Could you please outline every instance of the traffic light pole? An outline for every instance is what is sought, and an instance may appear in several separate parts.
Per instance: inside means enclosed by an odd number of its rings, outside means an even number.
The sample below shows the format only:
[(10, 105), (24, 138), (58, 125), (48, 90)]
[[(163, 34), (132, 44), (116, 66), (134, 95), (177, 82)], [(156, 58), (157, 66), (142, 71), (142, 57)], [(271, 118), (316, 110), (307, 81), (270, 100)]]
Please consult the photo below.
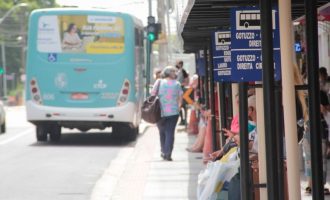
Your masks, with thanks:
[(149, 0), (149, 4), (148, 2), (149, 6), (149, 16), (152, 16), (152, 0)]
[(3, 86), (3, 97), (6, 97), (7, 95), (7, 88), (6, 73), (6, 63), (5, 48), (5, 43), (6, 42), (2, 41), (1, 46), (1, 54), (2, 62), (3, 72), (2, 76)]
[(147, 48), (146, 49), (146, 63), (147, 61), (146, 66), (146, 96), (148, 97), (150, 93), (149, 91), (150, 81), (150, 67), (151, 69), (150, 64), (151, 62), (150, 61), (151, 55), (150, 57), (152, 44), (151, 41), (150, 42), (148, 38), (146, 41)]

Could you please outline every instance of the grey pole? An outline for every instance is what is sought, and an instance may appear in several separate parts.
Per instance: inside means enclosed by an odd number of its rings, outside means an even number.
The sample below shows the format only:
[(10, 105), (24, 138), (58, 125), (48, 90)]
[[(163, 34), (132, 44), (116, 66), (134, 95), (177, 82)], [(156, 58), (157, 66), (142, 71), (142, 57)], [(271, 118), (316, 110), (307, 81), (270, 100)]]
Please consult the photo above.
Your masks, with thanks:
[(277, 165), (278, 171), (278, 183), (279, 199), (285, 199), (284, 188), (284, 168), (283, 164), (284, 164), (283, 160), (284, 156), (284, 152), (283, 147), (284, 147), (283, 136), (283, 130), (284, 126), (283, 125), (283, 121), (282, 102), (282, 98), (281, 81), (278, 81), (276, 85), (275, 94), (275, 106), (276, 114), (275, 112), (276, 121), (275, 119), (276, 129), (276, 138), (277, 152), (278, 158), (277, 156), (278, 162), (277, 160), (278, 167)]
[(3, 97), (6, 97), (7, 95), (7, 83), (6, 74), (7, 70), (6, 69), (6, 61), (5, 48), (5, 44), (4, 40), (1, 44), (1, 50), (2, 64), (3, 70), (4, 70), (2, 78), (3, 84)]
[(166, 8), (166, 13), (167, 29), (168, 29), (167, 32), (167, 51), (170, 64), (172, 61), (172, 50), (171, 39), (170, 39), (171, 34), (170, 17), (170, 2), (168, 1), (165, 2)]
[[(225, 83), (221, 82), (220, 85), (219, 89), (220, 103), (219, 108), (220, 106), (220, 118), (221, 128), (228, 128), (227, 125), (227, 117), (228, 117), (227, 113), (228, 113), (226, 109), (226, 100), (225, 87)], [(224, 146), (225, 144), (225, 138), (224, 134), (222, 134), (220, 135), (221, 139), (221, 146)]]
[(204, 95), (206, 108), (208, 109), (210, 108), (209, 101), (209, 79), (208, 58), (209, 55), (208, 54), (207, 47), (204, 48), (204, 53), (205, 69), (205, 77), (204, 81), (205, 80), (204, 84), (205, 86)]
[(217, 139), (216, 124), (215, 101), (216, 103), (214, 92), (214, 83), (215, 85), (214, 78), (214, 71), (212, 49), (212, 40), (209, 40), (210, 47), (209, 49), (210, 55), (208, 58), (210, 59), (208, 63), (209, 63), (209, 68), (208, 66), (209, 71), (210, 89), (210, 101), (211, 115), (212, 139), (212, 143), (213, 151), (214, 151), (218, 150), (217, 143)]
[[(152, 48), (152, 44), (149, 40), (148, 38), (146, 41), (147, 50), (146, 48), (146, 73), (145, 71), (146, 75), (146, 96), (149, 96), (150, 77), (151, 61), (150, 63)], [(149, 16), (152, 16), (152, 0), (149, 0)], [(149, 25), (149, 22), (148, 23)]]
[(241, 199), (244, 200), (252, 200), (252, 195), (251, 191), (252, 191), (250, 175), (249, 155), (248, 132), (248, 114), (247, 116), (248, 110), (247, 91), (247, 87), (246, 83), (243, 82), (239, 84), (239, 121), (240, 131), (239, 135), (240, 139), (240, 179), (241, 195)]
[(148, 2), (149, 6), (149, 16), (152, 16), (152, 0), (149, 0), (149, 4)]
[(324, 200), (323, 182), (322, 147), (322, 142), (320, 119), (320, 100), (319, 77), (318, 70), (319, 66), (318, 57), (318, 39), (317, 16), (317, 10), (316, 5), (317, 1), (309, 0), (305, 0), (306, 26), (306, 33), (307, 55), (308, 79), (308, 95), (310, 128), (310, 139), (311, 153), (312, 175), (312, 185), (313, 187), (312, 192), (313, 200)]
[(149, 91), (150, 81), (150, 57), (152, 56), (150, 56), (152, 44), (151, 43), (149, 40), (150, 39), (147, 39), (146, 44), (147, 47), (146, 52), (147, 56), (146, 54), (146, 73), (145, 71), (146, 75), (146, 96), (148, 97), (150, 93)]
[(268, 200), (279, 200), (278, 173), (277, 169), (278, 165), (278, 156), (277, 145), (275, 120), (276, 120), (275, 114), (276, 112), (274, 105), (275, 105), (274, 82), (274, 72), (273, 49), (273, 40), (272, 17), (272, 0), (260, 0), (261, 20), (261, 30), (262, 52), (262, 63), (263, 69), (262, 73), (263, 79), (263, 88), (264, 94), (263, 98), (265, 103), (264, 106), (265, 131), (266, 135), (265, 141), (266, 143), (266, 152), (267, 184)]

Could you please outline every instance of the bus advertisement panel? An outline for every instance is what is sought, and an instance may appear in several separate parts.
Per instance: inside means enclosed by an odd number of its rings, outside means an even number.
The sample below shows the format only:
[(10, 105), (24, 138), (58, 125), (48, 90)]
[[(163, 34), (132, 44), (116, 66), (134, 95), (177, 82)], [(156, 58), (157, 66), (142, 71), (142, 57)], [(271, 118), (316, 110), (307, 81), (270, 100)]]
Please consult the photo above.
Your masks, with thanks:
[(76, 53), (99, 54), (119, 54), (124, 52), (124, 23), (122, 18), (112, 16), (84, 15), (46, 15), (39, 18), (38, 29), (37, 48), (39, 52), (58, 53)]

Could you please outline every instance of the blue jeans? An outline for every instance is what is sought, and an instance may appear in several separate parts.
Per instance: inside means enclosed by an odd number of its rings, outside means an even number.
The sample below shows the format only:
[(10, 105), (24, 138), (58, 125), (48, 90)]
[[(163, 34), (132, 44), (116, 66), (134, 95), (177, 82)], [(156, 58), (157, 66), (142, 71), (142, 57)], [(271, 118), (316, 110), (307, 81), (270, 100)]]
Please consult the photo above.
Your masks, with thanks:
[(161, 152), (167, 157), (171, 157), (172, 152), (173, 148), (174, 140), (175, 129), (178, 119), (179, 115), (173, 115), (175, 116), (162, 117), (160, 121), (157, 124), (157, 128), (158, 126), (160, 136)]

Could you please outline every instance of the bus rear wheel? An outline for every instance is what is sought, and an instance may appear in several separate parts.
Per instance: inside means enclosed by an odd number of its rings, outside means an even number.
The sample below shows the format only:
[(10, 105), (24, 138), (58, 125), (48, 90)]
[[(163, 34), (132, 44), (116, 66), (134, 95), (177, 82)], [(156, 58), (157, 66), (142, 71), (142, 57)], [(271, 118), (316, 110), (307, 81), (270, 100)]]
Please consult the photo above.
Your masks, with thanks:
[(5, 133), (6, 131), (6, 122), (5, 122), (1, 125), (1, 129), (0, 127), (1, 130), (0, 133)]
[(56, 142), (60, 140), (61, 136), (61, 126), (60, 126), (56, 124), (55, 124), (51, 126), (50, 127), (49, 133), (50, 135), (50, 140), (54, 142)]
[(135, 141), (137, 138), (139, 132), (139, 128), (137, 127), (131, 127), (130, 125), (126, 125), (124, 130), (123, 133), (125, 137), (128, 141)]
[(139, 133), (139, 127), (134, 127), (132, 128), (131, 129), (131, 130), (128, 134), (127, 136), (128, 140), (133, 141), (135, 141), (136, 140)]
[(36, 130), (36, 135), (37, 141), (38, 141), (42, 142), (47, 141), (47, 127), (44, 125), (37, 125)]
[(136, 140), (137, 136), (139, 132), (139, 131), (138, 127), (133, 127), (128, 124), (124, 124), (122, 123), (115, 126), (114, 127), (114, 135), (115, 137), (119, 137), (129, 141), (133, 141)]

